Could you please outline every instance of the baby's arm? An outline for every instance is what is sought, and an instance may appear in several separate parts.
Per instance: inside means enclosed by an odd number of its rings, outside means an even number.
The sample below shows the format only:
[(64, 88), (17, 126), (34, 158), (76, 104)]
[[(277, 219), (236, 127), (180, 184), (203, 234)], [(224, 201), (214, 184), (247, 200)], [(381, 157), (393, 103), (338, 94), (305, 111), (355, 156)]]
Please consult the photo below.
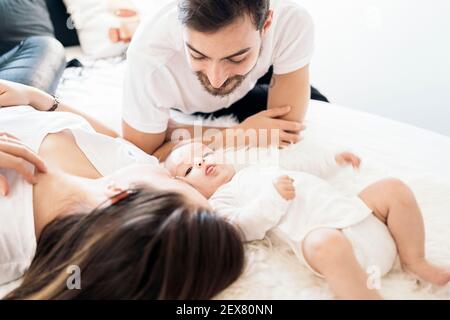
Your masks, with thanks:
[[(235, 204), (236, 202), (232, 194), (224, 191), (220, 191), (213, 195), (209, 201), (214, 210), (218, 213), (226, 217), (230, 222), (234, 224), (243, 232), (246, 241), (260, 240), (264, 238), (266, 233), (272, 228), (277, 225), (286, 212), (291, 201), (285, 199), (274, 185), (270, 185), (263, 189), (259, 196), (255, 198), (246, 205), (240, 207)], [(288, 187), (286, 183), (279, 187), (283, 189), (287, 198), (292, 198), (292, 191)]]
[[(359, 167), (361, 160), (353, 154), (349, 152), (339, 152), (328, 147), (324, 147), (325, 144), (316, 139), (306, 138), (300, 142), (296, 148), (289, 150), (289, 154), (280, 157), (281, 165), (285, 169), (305, 172), (322, 178), (326, 178), (331, 176), (344, 166), (351, 165), (355, 168)], [(295, 161), (291, 160), (295, 157)]]

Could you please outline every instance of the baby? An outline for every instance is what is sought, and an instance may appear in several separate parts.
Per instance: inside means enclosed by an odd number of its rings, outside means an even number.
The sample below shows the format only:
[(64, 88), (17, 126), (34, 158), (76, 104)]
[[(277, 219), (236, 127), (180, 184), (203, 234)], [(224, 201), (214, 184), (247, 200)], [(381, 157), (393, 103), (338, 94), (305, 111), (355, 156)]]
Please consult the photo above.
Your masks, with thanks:
[(299, 163), (300, 171), (289, 171), (252, 165), (239, 169), (219, 161), (217, 153), (200, 143), (192, 142), (176, 148), (167, 159), (165, 164), (171, 175), (193, 186), (204, 195), (217, 213), (225, 216), (242, 231), (247, 241), (263, 239), (268, 232), (287, 243), (305, 266), (318, 276), (326, 279), (337, 296), (343, 299), (380, 299), (380, 293), (369, 285), (368, 272), (380, 277), (390, 271), (398, 255), (404, 269), (433, 284), (444, 285), (450, 281), (450, 268), (437, 267), (425, 259), (424, 226), (420, 209), (412, 192), (403, 182), (397, 179), (387, 179), (371, 184), (354, 197), (345, 196), (322, 179), (329, 173), (342, 167), (350, 165), (358, 169), (361, 160), (354, 154), (346, 152)]

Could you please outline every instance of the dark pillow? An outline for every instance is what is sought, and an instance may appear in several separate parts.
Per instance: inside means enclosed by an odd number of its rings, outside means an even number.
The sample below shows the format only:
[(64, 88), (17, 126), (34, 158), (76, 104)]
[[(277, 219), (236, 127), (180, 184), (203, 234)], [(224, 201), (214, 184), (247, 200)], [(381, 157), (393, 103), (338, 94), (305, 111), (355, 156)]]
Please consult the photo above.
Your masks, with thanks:
[(0, 0), (0, 40), (11, 42), (18, 42), (23, 40), (28, 37), (38, 35), (43, 35), (54, 36), (54, 31), (53, 26), (44, 0)]
[(67, 10), (62, 0), (45, 0), (47, 4), (48, 9), (54, 27), (55, 33), (55, 37), (65, 46), (70, 46), (79, 45), (78, 37), (75, 28), (68, 28), (67, 24), (69, 17)]

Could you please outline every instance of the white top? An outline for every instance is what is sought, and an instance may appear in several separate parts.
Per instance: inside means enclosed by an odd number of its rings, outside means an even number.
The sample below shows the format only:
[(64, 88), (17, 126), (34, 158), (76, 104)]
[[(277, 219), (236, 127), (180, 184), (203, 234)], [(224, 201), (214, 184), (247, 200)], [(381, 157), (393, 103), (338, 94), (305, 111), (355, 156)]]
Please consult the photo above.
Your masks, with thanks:
[(128, 51), (128, 59), (125, 80), (123, 111), (122, 117), (131, 126), (139, 131), (147, 133), (160, 133), (166, 130), (170, 115), (169, 110), (173, 107), (187, 114), (198, 112), (210, 113), (228, 107), (245, 96), (255, 85), (258, 79), (268, 72), (269, 68), (273, 65), (275, 74), (286, 74), (300, 69), (309, 64), (312, 57), (314, 43), (314, 25), (308, 12), (292, 0), (271, 0), (271, 7), (274, 12), (273, 23), (263, 41), (263, 50), (256, 66), (239, 88), (227, 97), (216, 97), (208, 93), (200, 83), (189, 65), (189, 56), (182, 33), (182, 27), (178, 20), (177, 0), (173, 0), (143, 22), (134, 36)]
[[(95, 168), (103, 175), (107, 175), (119, 169), (135, 163), (153, 163), (158, 166), (157, 159), (144, 153), (143, 151), (121, 139), (115, 139), (95, 133), (94, 129), (89, 125), (85, 119), (70, 113), (52, 112), (39, 112), (30, 107), (0, 108), (0, 125), (1, 131), (14, 135), (35, 152), (39, 150), (41, 143), (47, 134), (59, 132), (66, 129), (71, 130), (79, 147), (85, 154)], [(0, 286), (17, 279), (21, 277), (28, 268), (34, 256), (37, 244), (35, 235), (33, 205), (33, 187), (14, 171), (0, 168), (0, 173), (6, 177), (10, 186), (10, 194), (6, 197), (0, 197)]]
[[(247, 241), (260, 240), (264, 238), (269, 231), (283, 240), (288, 242), (298, 254), (299, 244), (308, 233), (318, 228), (330, 228), (343, 229), (361, 222), (371, 214), (371, 210), (357, 197), (348, 197), (343, 195), (323, 179), (322, 179), (340, 170), (332, 155), (324, 157), (317, 157), (314, 162), (312, 157), (303, 163), (298, 164), (299, 171), (282, 170), (278, 168), (253, 165), (245, 167), (237, 172), (230, 182), (218, 189), (209, 200), (212, 207), (220, 214), (224, 216), (241, 229)], [(284, 175), (293, 178), (297, 196), (291, 201), (287, 201), (279, 194), (274, 185), (277, 178)]]

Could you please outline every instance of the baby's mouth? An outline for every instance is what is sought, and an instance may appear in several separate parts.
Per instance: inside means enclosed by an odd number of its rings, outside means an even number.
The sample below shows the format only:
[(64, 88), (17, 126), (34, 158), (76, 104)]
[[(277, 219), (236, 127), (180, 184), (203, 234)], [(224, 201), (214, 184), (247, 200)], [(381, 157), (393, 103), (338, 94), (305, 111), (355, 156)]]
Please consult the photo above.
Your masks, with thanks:
[(205, 169), (205, 172), (207, 176), (209, 176), (215, 173), (216, 169), (216, 166), (211, 164), (212, 165), (207, 165)]

